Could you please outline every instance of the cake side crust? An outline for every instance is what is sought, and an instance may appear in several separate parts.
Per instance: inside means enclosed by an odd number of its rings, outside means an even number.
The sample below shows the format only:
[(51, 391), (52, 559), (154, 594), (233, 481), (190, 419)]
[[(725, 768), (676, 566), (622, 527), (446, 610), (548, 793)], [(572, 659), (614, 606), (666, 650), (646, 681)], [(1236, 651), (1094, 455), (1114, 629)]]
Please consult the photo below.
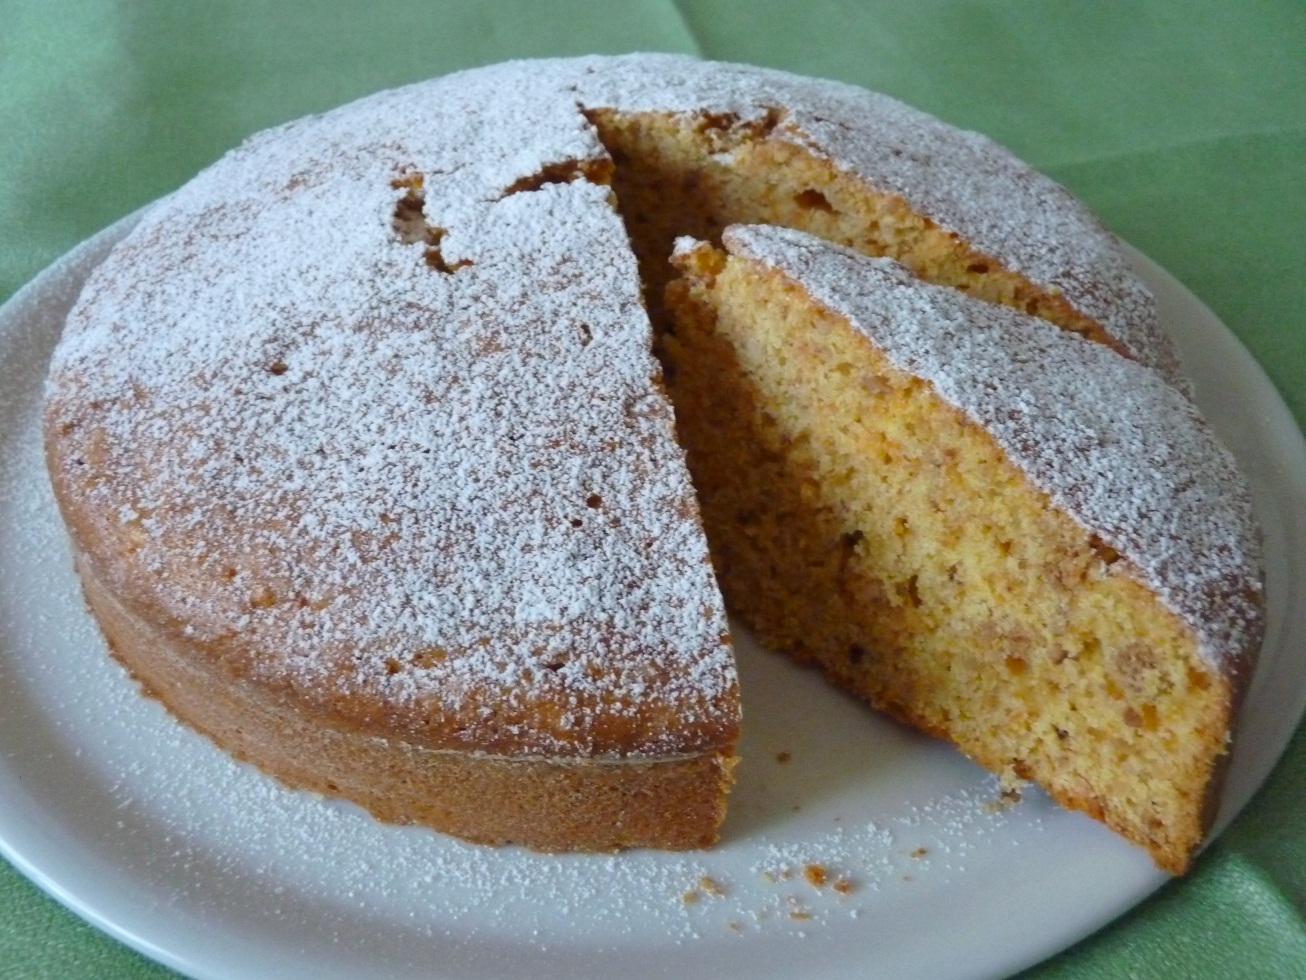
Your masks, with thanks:
[(707, 847), (716, 841), (735, 762), (729, 748), (660, 759), (507, 756), (434, 749), (338, 728), (273, 697), (256, 685), (233, 683), (229, 677), (211, 671), (183, 637), (168, 634), (132, 615), (92, 572), (84, 560), (76, 565), (87, 601), (114, 654), (147, 693), (162, 703), (172, 714), (238, 758), (254, 764), (289, 787), (349, 799), (383, 822), (424, 825), (481, 844), (518, 844), (539, 851), (609, 851), (640, 846), (679, 850)]

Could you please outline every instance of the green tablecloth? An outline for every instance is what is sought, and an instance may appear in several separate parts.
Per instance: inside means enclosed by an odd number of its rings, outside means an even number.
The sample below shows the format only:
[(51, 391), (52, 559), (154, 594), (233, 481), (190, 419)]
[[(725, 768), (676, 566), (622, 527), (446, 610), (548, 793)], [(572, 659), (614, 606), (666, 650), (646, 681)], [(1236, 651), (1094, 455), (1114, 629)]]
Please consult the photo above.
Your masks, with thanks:
[[(0, 0), (0, 302), (82, 238), (178, 185), (253, 130), (392, 85), (509, 57), (669, 49), (838, 78), (886, 91), (955, 123), (988, 133), (1080, 194), (1115, 230), (1183, 281), (1229, 325), (1265, 367), (1300, 422), (1306, 409), (1306, 5), (1297, 0), (1072, 3), (1067, 0), (763, 0), (485, 3), (384, 0), (303, 3), (157, 0)], [(1175, 882), (1115, 924), (1028, 974), (1036, 978), (1306, 976), (1306, 736), (1298, 735), (1262, 793), (1185, 880)], [(171, 975), (77, 920), (0, 862), (0, 978), (145, 978)]]

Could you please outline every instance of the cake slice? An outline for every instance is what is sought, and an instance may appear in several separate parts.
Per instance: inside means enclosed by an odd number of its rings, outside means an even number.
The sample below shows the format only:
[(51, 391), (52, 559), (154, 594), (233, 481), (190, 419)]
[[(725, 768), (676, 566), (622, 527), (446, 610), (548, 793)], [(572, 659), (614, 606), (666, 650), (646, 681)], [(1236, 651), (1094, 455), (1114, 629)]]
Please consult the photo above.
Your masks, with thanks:
[(681, 272), (666, 293), (674, 330), (664, 341), (678, 420), (726, 601), (765, 645), (817, 665), (840, 685), (926, 732), (949, 739), (991, 771), (1038, 783), (1067, 807), (1084, 810), (1150, 851), (1161, 868), (1182, 873), (1209, 826), (1234, 714), (1264, 627), (1259, 545), (1248, 492), (1230, 457), (1188, 399), (1151, 370), (1039, 319), (921, 282), (892, 260), (870, 258), (794, 230), (736, 225), (724, 232), (725, 251), (683, 239), (673, 260)]

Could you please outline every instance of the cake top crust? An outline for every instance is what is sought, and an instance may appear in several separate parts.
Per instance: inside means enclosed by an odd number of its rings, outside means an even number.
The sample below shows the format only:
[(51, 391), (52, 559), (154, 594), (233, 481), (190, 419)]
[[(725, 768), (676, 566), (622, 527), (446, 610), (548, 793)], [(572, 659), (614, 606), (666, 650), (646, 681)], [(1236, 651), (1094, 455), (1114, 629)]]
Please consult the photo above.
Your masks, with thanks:
[[(1264, 626), (1264, 596), (1259, 533), (1248, 489), (1232, 457), (1189, 399), (1155, 372), (1104, 347), (1012, 309), (976, 300), (960, 292), (923, 283), (891, 259), (871, 258), (791, 229), (751, 225), (729, 227), (722, 236), (728, 252), (774, 269), (801, 286), (814, 301), (843, 318), (879, 348), (896, 368), (929, 382), (940, 396), (991, 432), (1005, 452), (1054, 503), (1126, 559), (1127, 567), (1194, 631), (1201, 651), (1214, 668), (1230, 673), (1244, 669), (1259, 646)], [(676, 247), (689, 248), (697, 244), (685, 238)]]
[(151, 210), (89, 280), (52, 362), (46, 420), (52, 472), (78, 545), (128, 603), (203, 646), (231, 672), (293, 697), (340, 724), (442, 747), (534, 754), (667, 754), (730, 744), (738, 727), (737, 683), (725, 620), (649, 339), (634, 254), (602, 179), (612, 162), (584, 111), (595, 108), (779, 118), (773, 131), (866, 176), (1031, 280), (1061, 291), (1148, 363), (1170, 363), (1147, 293), (1122, 267), (1115, 240), (1069, 195), (982, 137), (958, 131), (890, 99), (841, 84), (663, 54), (504, 63), (398, 89), (258, 134)]
[[(257, 136), (151, 211), (90, 279), (54, 359), (46, 409), (56, 482), (73, 488), (70, 524), (97, 571), (134, 608), (202, 645), (232, 673), (294, 698), (345, 727), (400, 735), (428, 745), (514, 754), (663, 756), (730, 745), (738, 725), (737, 682), (728, 629), (649, 336), (634, 256), (606, 188), (582, 179), (508, 193), (553, 161), (603, 153), (571, 99), (544, 99), (517, 135), (486, 122), (487, 91), (474, 85), (433, 84)], [(419, 180), (425, 216), (407, 213)]]

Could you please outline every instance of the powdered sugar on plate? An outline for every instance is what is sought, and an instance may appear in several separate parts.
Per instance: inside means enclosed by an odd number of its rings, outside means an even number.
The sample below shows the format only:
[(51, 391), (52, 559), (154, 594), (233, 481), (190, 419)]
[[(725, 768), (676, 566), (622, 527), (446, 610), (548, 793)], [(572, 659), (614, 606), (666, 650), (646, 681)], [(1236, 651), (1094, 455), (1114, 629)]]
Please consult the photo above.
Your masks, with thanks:
[[(948, 748), (874, 716), (811, 674), (740, 643), (741, 679), (747, 704), (742, 767), (721, 847), (701, 854), (545, 857), (514, 849), (482, 850), (418, 829), (380, 826), (349, 806), (286, 790), (174, 722), (114, 667), (81, 603), (41, 460), (38, 405), (45, 361), (83, 275), (125, 230), (119, 226), (51, 270), (0, 312), (0, 693), (0, 850), (23, 871), (100, 927), (189, 975), (220, 980), (269, 975), (322, 978), (484, 978), (528, 974), (539, 978), (733, 976), (754, 978), (979, 977), (1014, 972), (1103, 924), (1166, 880), (1142, 853), (1086, 818), (1059, 810), (1034, 793), (1012, 810), (995, 808), (996, 786)], [(1248, 697), (1244, 739), (1236, 744), (1225, 807), (1226, 820), (1251, 796), (1287, 742), (1306, 698), (1306, 678), (1290, 644), (1306, 625), (1306, 600), (1287, 556), (1302, 550), (1306, 447), (1277, 396), (1212, 316), (1141, 258), (1163, 293), (1216, 423), (1250, 475), (1267, 536), (1271, 613), (1268, 647)], [(824, 868), (827, 884), (817, 888), (805, 875), (812, 864)]]

